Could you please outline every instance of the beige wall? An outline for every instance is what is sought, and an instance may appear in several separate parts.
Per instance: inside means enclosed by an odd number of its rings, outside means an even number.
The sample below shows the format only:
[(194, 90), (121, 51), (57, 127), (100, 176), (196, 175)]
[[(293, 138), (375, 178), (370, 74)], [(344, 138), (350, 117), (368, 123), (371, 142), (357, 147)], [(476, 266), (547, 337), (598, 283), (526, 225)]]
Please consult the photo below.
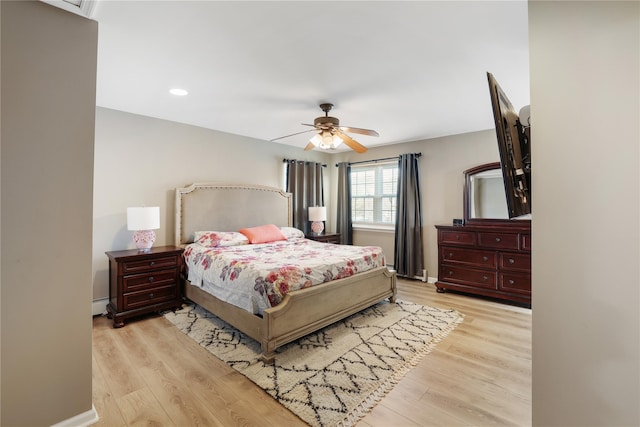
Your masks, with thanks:
[[(463, 170), (485, 163), (500, 161), (495, 130), (489, 130), (400, 144), (372, 148), (364, 154), (347, 153), (336, 156), (337, 161), (359, 161), (390, 157), (405, 153), (422, 153), (420, 160), (420, 169), (422, 200), (424, 252), (427, 275), (432, 278), (437, 278), (437, 235), (434, 225), (439, 224), (451, 224), (454, 218), (463, 218), (463, 191), (464, 181)], [(354, 244), (371, 244), (378, 241), (393, 262), (394, 238), (393, 233), (358, 231), (354, 231)], [(487, 110), (491, 111), (489, 91), (487, 86)]]
[[(335, 231), (335, 214), (337, 169), (334, 165), (339, 161), (360, 161), (392, 156), (410, 152), (422, 152), (421, 162), (424, 222), (425, 256), (429, 275), (437, 277), (437, 241), (434, 224), (450, 223), (454, 217), (462, 217), (463, 170), (475, 165), (499, 160), (495, 132), (491, 130), (423, 141), (373, 148), (363, 155), (348, 153), (334, 155), (316, 151), (305, 152), (298, 148), (243, 137), (172, 122), (102, 108), (98, 108), (96, 118), (95, 178), (94, 191), (93, 294), (97, 306), (94, 310), (104, 310), (102, 299), (108, 296), (108, 265), (105, 251), (133, 248), (132, 233), (126, 229), (126, 207), (138, 205), (159, 205), (161, 209), (161, 229), (157, 231), (156, 245), (173, 244), (173, 188), (194, 182), (211, 181), (238, 182), (284, 187), (284, 157), (325, 162), (325, 202), (330, 213), (326, 231)], [(393, 262), (393, 233), (355, 231), (353, 243), (361, 245), (381, 245)], [(487, 88), (487, 110), (491, 108)]]
[(91, 271), (93, 154), (97, 36), (97, 23), (40, 2), (4, 2), (0, 3), (1, 13), (2, 142), (1, 151), (1, 237), (1, 341), (1, 425), (6, 426), (38, 426), (50, 425), (79, 416), (86, 422), (96, 417), (92, 408), (91, 303)]
[(640, 157), (640, 2), (539, 2), (529, 2), (533, 181), (534, 202), (533, 207), (533, 423), (540, 426), (640, 426), (640, 317), (639, 233)]
[[(96, 301), (108, 297), (108, 261), (104, 251), (134, 248), (131, 231), (126, 230), (126, 208), (130, 206), (160, 206), (161, 228), (156, 231), (156, 245), (174, 244), (174, 189), (196, 182), (220, 182), (257, 184), (284, 188), (285, 158), (290, 158), (328, 163), (330, 155), (315, 151), (307, 152), (287, 146), (168, 121), (97, 107), (94, 190), (93, 297)], [(101, 300), (97, 305), (100, 310), (105, 310)], [(325, 183), (329, 186), (329, 178), (326, 172)]]

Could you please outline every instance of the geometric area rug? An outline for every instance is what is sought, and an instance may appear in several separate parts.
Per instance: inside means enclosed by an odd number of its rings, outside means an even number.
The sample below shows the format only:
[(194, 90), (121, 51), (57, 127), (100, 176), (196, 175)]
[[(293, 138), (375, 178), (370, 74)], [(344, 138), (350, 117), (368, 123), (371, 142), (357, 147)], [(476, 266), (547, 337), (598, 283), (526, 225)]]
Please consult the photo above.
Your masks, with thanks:
[(368, 413), (393, 387), (414, 366), (462, 321), (462, 316), (454, 310), (425, 306), (404, 301), (389, 302), (385, 300), (371, 307), (277, 349), (274, 365), (267, 365), (259, 360), (260, 350), (259, 343), (240, 332), (201, 307), (192, 303), (174, 312), (165, 312), (164, 317), (222, 361), (248, 378), (304, 421), (311, 426), (351, 426)]

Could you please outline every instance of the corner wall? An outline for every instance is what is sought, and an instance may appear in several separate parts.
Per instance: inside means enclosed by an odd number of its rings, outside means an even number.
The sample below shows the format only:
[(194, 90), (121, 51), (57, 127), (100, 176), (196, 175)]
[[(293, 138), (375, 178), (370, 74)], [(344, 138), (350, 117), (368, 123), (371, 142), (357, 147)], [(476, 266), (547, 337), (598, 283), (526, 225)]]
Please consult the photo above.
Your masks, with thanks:
[(1, 6), (1, 122), (1, 283), (1, 424), (5, 426), (50, 425), (72, 419), (86, 423), (96, 418), (92, 406), (91, 256), (92, 224), (93, 151), (98, 23), (38, 1), (2, 1)]
[(543, 426), (640, 426), (640, 285), (639, 261), (640, 257), (640, 130), (640, 2), (553, 2), (529, 1), (533, 180), (534, 196), (532, 231), (533, 331), (533, 424)]

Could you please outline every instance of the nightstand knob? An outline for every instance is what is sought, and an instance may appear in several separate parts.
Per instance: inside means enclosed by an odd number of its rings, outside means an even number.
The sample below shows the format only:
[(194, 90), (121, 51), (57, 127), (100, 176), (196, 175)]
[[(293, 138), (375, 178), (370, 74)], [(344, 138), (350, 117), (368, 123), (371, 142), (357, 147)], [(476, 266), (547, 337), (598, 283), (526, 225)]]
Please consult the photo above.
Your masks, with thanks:
[(496, 242), (500, 242), (501, 240), (501, 238), (500, 237), (496, 237), (495, 240)]
[(149, 282), (153, 282), (154, 281), (154, 277), (152, 276), (151, 275), (148, 279)]
[(512, 264), (516, 261), (513, 259), (509, 259), (509, 263)]
[(149, 265), (152, 266), (156, 265), (155, 264), (155, 261), (150, 261)]

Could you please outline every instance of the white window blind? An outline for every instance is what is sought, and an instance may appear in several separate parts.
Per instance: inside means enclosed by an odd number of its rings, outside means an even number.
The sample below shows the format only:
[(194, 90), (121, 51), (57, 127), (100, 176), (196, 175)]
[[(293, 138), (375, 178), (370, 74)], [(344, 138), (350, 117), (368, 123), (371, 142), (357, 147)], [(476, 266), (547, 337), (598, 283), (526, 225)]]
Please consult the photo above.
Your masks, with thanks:
[(351, 166), (351, 176), (352, 222), (356, 224), (377, 225), (394, 225), (396, 214), (396, 201), (398, 170), (397, 161), (381, 163), (357, 165)]

